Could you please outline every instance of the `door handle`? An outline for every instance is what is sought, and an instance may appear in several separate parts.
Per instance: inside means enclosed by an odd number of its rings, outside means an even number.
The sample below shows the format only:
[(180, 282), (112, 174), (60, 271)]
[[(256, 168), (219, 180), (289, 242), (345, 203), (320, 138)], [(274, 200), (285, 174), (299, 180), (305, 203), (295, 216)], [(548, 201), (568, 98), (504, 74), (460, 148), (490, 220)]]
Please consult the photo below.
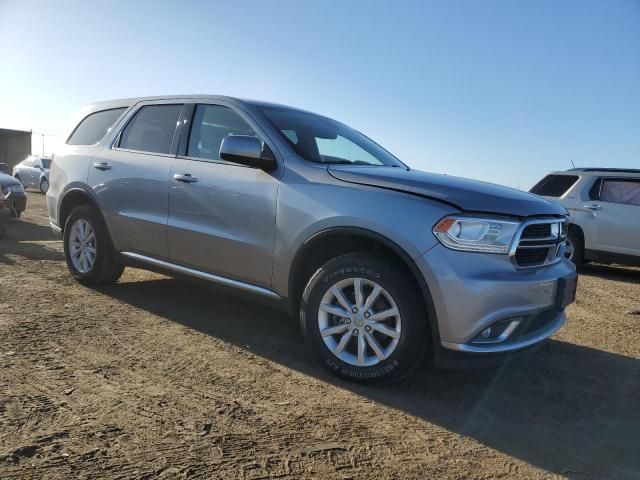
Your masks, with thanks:
[(186, 183), (193, 183), (197, 182), (197, 178), (192, 176), (191, 174), (174, 174), (173, 177), (175, 180)]
[(100, 170), (104, 171), (109, 170), (112, 168), (108, 163), (104, 162), (97, 162), (93, 164), (93, 167), (99, 170)]
[(583, 206), (585, 208), (592, 211), (597, 211), (602, 209), (602, 206), (601, 206), (597, 204), (588, 204)]

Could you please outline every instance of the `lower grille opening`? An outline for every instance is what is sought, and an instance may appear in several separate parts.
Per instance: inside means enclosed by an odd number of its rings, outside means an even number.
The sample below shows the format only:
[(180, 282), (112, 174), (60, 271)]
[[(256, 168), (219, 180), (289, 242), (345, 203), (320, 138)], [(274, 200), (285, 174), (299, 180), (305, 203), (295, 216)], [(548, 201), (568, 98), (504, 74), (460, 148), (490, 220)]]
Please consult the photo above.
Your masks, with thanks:
[(542, 329), (546, 327), (555, 320), (558, 314), (558, 311), (554, 309), (550, 309), (541, 312), (529, 321), (524, 327), (521, 333), (522, 335), (526, 335), (537, 331)]

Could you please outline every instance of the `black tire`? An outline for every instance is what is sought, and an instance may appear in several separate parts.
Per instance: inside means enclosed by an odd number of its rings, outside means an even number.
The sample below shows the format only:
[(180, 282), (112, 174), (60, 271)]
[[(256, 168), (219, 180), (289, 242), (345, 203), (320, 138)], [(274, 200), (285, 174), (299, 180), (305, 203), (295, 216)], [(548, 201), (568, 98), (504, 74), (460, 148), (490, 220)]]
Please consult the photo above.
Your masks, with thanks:
[(26, 189), (26, 186), (19, 175), (17, 173), (14, 178), (20, 182), (24, 189), (25, 187)]
[[(87, 286), (95, 286), (109, 284), (118, 280), (124, 269), (124, 265), (119, 255), (113, 247), (104, 221), (93, 205), (82, 205), (73, 209), (66, 221), (63, 236), (64, 249), (67, 266), (75, 279), (80, 283)], [(89, 223), (95, 234), (95, 250), (96, 256), (93, 264), (89, 270), (84, 273), (75, 268), (70, 256), (69, 239), (73, 225), (78, 219), (82, 219)]]
[(40, 182), (40, 190), (45, 196), (49, 188), (49, 182), (46, 178), (42, 178)]
[(570, 242), (573, 247), (573, 254), (570, 260), (577, 266), (585, 263), (584, 252), (584, 241), (582, 237), (576, 228), (570, 228), (566, 239)]
[[(422, 296), (404, 271), (391, 264), (384, 263), (368, 253), (351, 253), (334, 258), (321, 267), (310, 279), (303, 293), (300, 316), (302, 330), (306, 340), (314, 355), (322, 366), (338, 377), (361, 383), (394, 382), (403, 378), (421, 363), (431, 344), (428, 334), (428, 319)], [(374, 282), (382, 287), (390, 295), (397, 306), (401, 319), (400, 337), (394, 351), (385, 359), (372, 366), (357, 366), (342, 360), (329, 349), (322, 337), (318, 320), (320, 303), (323, 297), (336, 283), (351, 278), (359, 278)], [(351, 337), (347, 348), (352, 348), (354, 337)], [(373, 353), (369, 345), (366, 351)], [(330, 317), (334, 319), (341, 317)]]

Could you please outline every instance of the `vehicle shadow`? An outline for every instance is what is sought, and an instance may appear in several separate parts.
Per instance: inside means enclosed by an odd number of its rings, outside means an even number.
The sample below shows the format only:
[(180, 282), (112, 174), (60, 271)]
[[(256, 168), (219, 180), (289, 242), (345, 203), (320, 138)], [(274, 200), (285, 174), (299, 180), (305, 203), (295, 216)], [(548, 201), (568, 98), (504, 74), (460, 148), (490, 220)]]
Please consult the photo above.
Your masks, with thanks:
[(10, 242), (11, 241), (44, 241), (57, 240), (50, 227), (42, 225), (25, 220), (20, 220), (10, 219), (8, 220), (1, 220), (6, 230), (6, 233), (0, 241)]
[(15, 262), (9, 258), (9, 255), (18, 255), (31, 260), (46, 260), (63, 261), (64, 257), (61, 252), (50, 248), (45, 244), (36, 242), (51, 242), (57, 240), (50, 228), (23, 220), (9, 220), (1, 222), (4, 230), (4, 234), (0, 239), (0, 264), (13, 265)]
[(578, 268), (578, 272), (580, 275), (601, 277), (606, 279), (625, 282), (627, 283), (640, 284), (640, 268), (634, 267), (628, 267), (622, 266), (591, 263), (582, 265)]
[(119, 300), (248, 350), (255, 354), (352, 391), (359, 395), (423, 419), (549, 471), (571, 477), (622, 478), (640, 476), (640, 360), (559, 341), (551, 341), (535, 352), (525, 352), (508, 360), (497, 369), (468, 372), (443, 372), (424, 366), (399, 384), (391, 386), (361, 386), (337, 380), (314, 364), (303, 344), (297, 321), (276, 310), (173, 279), (158, 279), (113, 285), (100, 291)]

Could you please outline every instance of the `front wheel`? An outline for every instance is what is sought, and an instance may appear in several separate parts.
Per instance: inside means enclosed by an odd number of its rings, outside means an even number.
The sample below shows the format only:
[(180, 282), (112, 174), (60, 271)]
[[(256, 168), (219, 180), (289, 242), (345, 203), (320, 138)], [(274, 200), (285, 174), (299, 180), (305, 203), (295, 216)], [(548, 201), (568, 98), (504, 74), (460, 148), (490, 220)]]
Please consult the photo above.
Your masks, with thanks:
[(578, 233), (575, 228), (570, 228), (567, 236), (565, 248), (565, 258), (571, 261), (576, 265), (580, 265), (585, 263), (584, 254), (584, 243), (582, 237)]
[(106, 226), (97, 210), (91, 205), (82, 205), (72, 210), (65, 224), (63, 236), (65, 257), (67, 265), (74, 278), (80, 283), (87, 285), (101, 285), (115, 282), (122, 274), (124, 266), (117, 253), (112, 246)]
[(47, 178), (42, 178), (42, 179), (40, 183), (40, 190), (45, 196), (49, 188), (49, 182)]
[(426, 310), (420, 293), (402, 270), (382, 262), (368, 253), (353, 253), (334, 258), (321, 267), (310, 280), (304, 292), (301, 307), (301, 323), (306, 339), (315, 355), (325, 368), (339, 377), (363, 383), (398, 381), (420, 364), (429, 346)]

